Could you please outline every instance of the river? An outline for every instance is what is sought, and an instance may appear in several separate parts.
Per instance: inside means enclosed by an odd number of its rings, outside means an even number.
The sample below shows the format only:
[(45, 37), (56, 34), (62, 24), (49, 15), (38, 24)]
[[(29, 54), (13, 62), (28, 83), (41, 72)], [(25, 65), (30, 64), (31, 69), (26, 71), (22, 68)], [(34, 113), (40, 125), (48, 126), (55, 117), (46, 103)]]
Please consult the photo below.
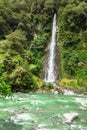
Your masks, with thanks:
[[(87, 130), (87, 95), (67, 95), (49, 94), (34, 94), (36, 93), (29, 94), (19, 93), (15, 93), (12, 99), (8, 99), (0, 98), (0, 130)], [(67, 124), (65, 117), (64, 119), (64, 114), (65, 114), (69, 113), (67, 114), (76, 113), (78, 114), (77, 118), (72, 120), (73, 121), (69, 123), (69, 121)]]

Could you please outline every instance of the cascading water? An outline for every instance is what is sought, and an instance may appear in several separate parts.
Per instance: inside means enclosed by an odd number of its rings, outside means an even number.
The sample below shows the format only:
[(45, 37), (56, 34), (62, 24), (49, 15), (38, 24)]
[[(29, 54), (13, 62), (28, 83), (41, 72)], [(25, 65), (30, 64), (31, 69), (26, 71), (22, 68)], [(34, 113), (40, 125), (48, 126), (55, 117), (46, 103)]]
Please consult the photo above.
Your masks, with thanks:
[(47, 66), (47, 70), (45, 72), (45, 76), (44, 81), (47, 82), (55, 82), (56, 78), (55, 73), (54, 67), (55, 69), (55, 53), (56, 39), (56, 14), (54, 14), (53, 23), (52, 32), (52, 36), (50, 45), (49, 49), (49, 53)]

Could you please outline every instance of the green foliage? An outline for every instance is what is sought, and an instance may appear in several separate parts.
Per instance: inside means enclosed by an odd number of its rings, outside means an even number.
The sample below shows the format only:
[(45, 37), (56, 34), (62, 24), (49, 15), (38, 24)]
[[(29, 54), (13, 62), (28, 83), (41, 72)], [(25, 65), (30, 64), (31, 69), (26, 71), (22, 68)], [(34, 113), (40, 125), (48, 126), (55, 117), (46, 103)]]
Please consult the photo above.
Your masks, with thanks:
[(69, 49), (70, 48), (75, 49), (78, 45), (80, 41), (80, 36), (79, 35), (69, 31), (66, 32), (65, 31), (62, 39), (63, 45), (63, 46), (66, 50), (68, 46)]
[[(5, 40), (2, 40), (0, 46), (1, 50), (0, 55), (1, 55), (0, 59), (2, 60), (4, 67), (4, 72), (3, 70), (2, 74), (6, 79), (7, 82), (11, 85), (13, 90), (17, 91), (24, 90), (34, 90), (40, 87), (39, 82), (39, 77), (38, 79), (35, 75), (39, 76), (42, 64), (42, 57), (44, 53), (44, 49), (45, 49), (47, 43), (47, 39), (49, 34), (47, 33), (42, 33), (42, 35), (38, 35), (38, 38), (36, 33), (36, 38), (34, 34), (31, 35), (33, 36), (34, 35), (32, 42), (30, 41), (30, 44), (27, 38), (26, 32), (21, 29), (16, 29), (16, 30), (12, 32), (8, 35), (7, 35)], [(31, 40), (31, 38), (30, 36), (30, 40)], [(3, 58), (2, 56), (3, 54)]]
[[(86, 31), (87, 25), (87, 2), (85, 1), (81, 2), (80, 0), (76, 1), (72, 0), (73, 1), (68, 0), (67, 3), (65, 0), (61, 0), (60, 5), (61, 5), (59, 9), (59, 18), (60, 32), (60, 36), (59, 38), (62, 50), (62, 73), (63, 78), (64, 76), (69, 78), (73, 78), (77, 79), (78, 82), (77, 82), (80, 87), (83, 87), (87, 89), (87, 70), (87, 36), (87, 29)], [(75, 85), (72, 81), (71, 85), (75, 87)], [(61, 18), (63, 19), (60, 19)]]
[[(5, 96), (12, 96), (11, 88), (9, 84), (6, 83), (4, 77), (0, 76), (0, 95)], [(4, 65), (0, 64), (0, 74), (3, 70), (3, 66)]]
[[(70, 77), (75, 78), (78, 80), (78, 84), (82, 86), (86, 87), (86, 80), (87, 52), (87, 1), (85, 0), (82, 1), (80, 0), (29, 0), (0, 0), (0, 61), (1, 61), (3, 65), (3, 69), (1, 72), (1, 77), (5, 76), (5, 81), (2, 81), (10, 84), (12, 89), (17, 90), (35, 89), (41, 86), (40, 83), (39, 79), (42, 71), (42, 65), (45, 53), (45, 49), (51, 36), (51, 33), (52, 21), (54, 13), (58, 14), (59, 34), (59, 38), (61, 49), (62, 57), (62, 72), (63, 72), (62, 76)], [(84, 85), (83, 83), (84, 80)], [(73, 83), (72, 84), (75, 86)]]
[(0, 78), (0, 94), (3, 96), (12, 96), (11, 88), (10, 85), (7, 84), (1, 76)]
[(41, 37), (41, 35), (37, 36), (36, 34), (36, 36), (32, 42), (31, 45), (30, 49), (33, 55), (32, 58), (32, 64), (35, 64), (36, 66), (34, 70), (33, 71), (34, 74), (37, 75), (39, 74), (38, 71), (39, 73), (42, 65), (42, 59), (41, 58), (44, 54), (44, 50), (46, 46), (47, 42), (48, 38), (47, 40), (48, 36), (45, 32)]
[(64, 24), (65, 24), (64, 28), (67, 30), (76, 31), (74, 32), (79, 32), (81, 28), (82, 29), (85, 29), (87, 25), (86, 24), (87, 14), (86, 16), (87, 8), (87, 3), (83, 2), (80, 2), (77, 7), (76, 3), (73, 2), (73, 4), (67, 4), (64, 9), (63, 16)]
[[(29, 91), (30, 90), (34, 90), (38, 88), (39, 87), (40, 87), (38, 83), (38, 79), (32, 74), (30, 70), (27, 70), (22, 67), (23, 66), (17, 66), (19, 67), (15, 69), (14, 72), (13, 71), (9, 77), (9, 80), (11, 80), (11, 84), (13, 87), (15, 91), (21, 91), (19, 90), (23, 91), (28, 90)], [(14, 87), (17, 86), (16, 88)]]
[(33, 53), (37, 52), (36, 53), (41, 50), (42, 52), (45, 48), (47, 43), (48, 38), (47, 40), (48, 36), (45, 32), (43, 35), (37, 36), (37, 34), (34, 40), (33, 40), (31, 45), (31, 49), (33, 52)]

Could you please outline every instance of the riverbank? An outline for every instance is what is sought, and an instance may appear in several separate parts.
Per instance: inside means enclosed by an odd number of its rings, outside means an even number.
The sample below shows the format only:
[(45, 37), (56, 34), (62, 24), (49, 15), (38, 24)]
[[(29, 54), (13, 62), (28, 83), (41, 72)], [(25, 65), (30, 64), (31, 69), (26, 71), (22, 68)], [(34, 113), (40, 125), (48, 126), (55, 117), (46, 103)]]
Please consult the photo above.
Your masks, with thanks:
[(87, 93), (86, 89), (85, 89), (82, 87), (76, 87), (76, 88), (72, 86), (64, 85), (66, 86), (55, 83), (54, 84), (50, 83), (43, 83), (43, 85), (37, 89), (25, 89), (27, 90), (21, 89), (22, 90), (18, 89), (14, 89), (13, 92), (13, 93), (17, 92), (22, 93), (35, 93), (42, 94), (40, 93), (45, 94), (56, 94), (71, 95), (87, 95)]

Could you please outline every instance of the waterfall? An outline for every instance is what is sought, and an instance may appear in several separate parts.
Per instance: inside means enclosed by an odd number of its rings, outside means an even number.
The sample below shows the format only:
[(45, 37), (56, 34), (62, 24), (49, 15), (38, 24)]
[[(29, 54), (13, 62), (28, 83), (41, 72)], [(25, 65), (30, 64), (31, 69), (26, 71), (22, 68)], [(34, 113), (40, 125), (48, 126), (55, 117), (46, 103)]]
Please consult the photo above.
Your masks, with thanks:
[(46, 68), (44, 80), (46, 82), (55, 82), (56, 78), (55, 73), (55, 54), (56, 40), (56, 14), (54, 14), (53, 23), (52, 31), (51, 42), (49, 48), (49, 52), (48, 59), (47, 63), (48, 61)]

